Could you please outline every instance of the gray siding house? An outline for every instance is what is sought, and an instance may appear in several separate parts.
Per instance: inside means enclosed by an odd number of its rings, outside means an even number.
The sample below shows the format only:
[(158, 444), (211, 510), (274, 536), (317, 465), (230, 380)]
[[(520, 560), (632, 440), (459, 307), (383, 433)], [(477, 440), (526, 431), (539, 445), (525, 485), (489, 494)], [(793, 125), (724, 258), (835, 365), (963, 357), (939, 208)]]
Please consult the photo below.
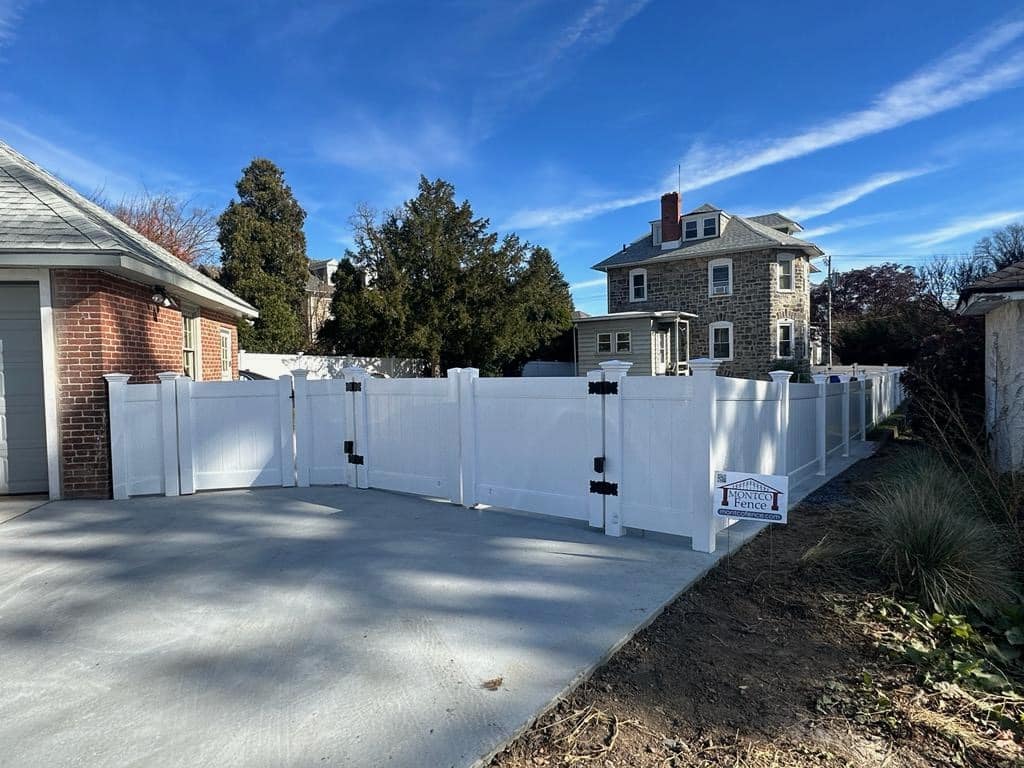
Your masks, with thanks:
[[(810, 345), (810, 275), (818, 270), (810, 261), (823, 253), (816, 245), (793, 236), (803, 230), (799, 223), (779, 213), (742, 218), (707, 203), (683, 215), (678, 192), (661, 196), (661, 218), (650, 222), (650, 232), (593, 266), (607, 275), (608, 315), (576, 320), (578, 373), (582, 375), (602, 361), (616, 358), (634, 362), (634, 372), (654, 375), (684, 373), (689, 357), (709, 357), (721, 361), (721, 374), (761, 379), (781, 361), (807, 361)], [(661, 371), (661, 351), (652, 346), (668, 342), (665, 356), (670, 363)], [(620, 345), (618, 335), (627, 332), (643, 337), (624, 342)], [(677, 320), (689, 333), (672, 332)], [(641, 332), (642, 323), (648, 323), (648, 331)]]

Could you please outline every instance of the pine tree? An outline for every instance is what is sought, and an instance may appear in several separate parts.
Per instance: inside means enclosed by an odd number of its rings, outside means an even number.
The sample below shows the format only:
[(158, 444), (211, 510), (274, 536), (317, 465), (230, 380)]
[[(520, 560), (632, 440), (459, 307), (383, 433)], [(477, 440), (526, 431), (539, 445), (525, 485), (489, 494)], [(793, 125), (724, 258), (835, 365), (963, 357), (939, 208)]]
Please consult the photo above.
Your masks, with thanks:
[(242, 348), (254, 352), (291, 353), (301, 351), (308, 341), (302, 313), (308, 274), (308, 265), (303, 225), (306, 214), (295, 199), (282, 171), (271, 160), (256, 158), (246, 167), (236, 187), (240, 199), (231, 201), (218, 220), (219, 232), (218, 241), (222, 250), (221, 283), (260, 310), (260, 317), (251, 325), (244, 322), (239, 326), (239, 343)]

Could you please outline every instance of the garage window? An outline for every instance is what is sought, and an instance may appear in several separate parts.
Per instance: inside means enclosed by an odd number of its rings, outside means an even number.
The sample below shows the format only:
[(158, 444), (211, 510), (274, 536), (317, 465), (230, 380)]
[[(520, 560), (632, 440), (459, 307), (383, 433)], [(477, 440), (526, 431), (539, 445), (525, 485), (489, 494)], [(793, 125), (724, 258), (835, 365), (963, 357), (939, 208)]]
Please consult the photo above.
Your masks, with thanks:
[(183, 324), (182, 365), (183, 373), (195, 381), (199, 381), (198, 370), (198, 354), (197, 347), (200, 336), (199, 329), (199, 320), (198, 311), (191, 309), (187, 309), (183, 307), (181, 312)]

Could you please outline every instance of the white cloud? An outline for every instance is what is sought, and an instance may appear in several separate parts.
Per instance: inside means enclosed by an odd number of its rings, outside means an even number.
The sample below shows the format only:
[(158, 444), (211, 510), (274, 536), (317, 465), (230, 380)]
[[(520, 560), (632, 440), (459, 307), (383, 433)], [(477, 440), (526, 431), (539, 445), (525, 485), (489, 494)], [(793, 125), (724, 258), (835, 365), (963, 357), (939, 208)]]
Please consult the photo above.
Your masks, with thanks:
[(17, 24), (21, 19), (22, 12), (26, 4), (20, 0), (0, 0), (0, 48), (10, 43), (14, 37), (14, 30)]
[(815, 199), (783, 208), (782, 213), (799, 221), (806, 221), (832, 212), (879, 190), (906, 180), (916, 178), (936, 170), (930, 167), (881, 173), (843, 189)]
[(908, 236), (902, 241), (916, 248), (929, 248), (958, 238), (966, 235), (1000, 227), (1015, 221), (1024, 220), (1024, 210), (1002, 211), (979, 214), (956, 218), (947, 225), (931, 231)]
[(366, 114), (349, 116), (351, 127), (323, 138), (318, 145), (319, 154), (328, 160), (353, 169), (371, 172), (382, 175), (424, 173), (461, 164), (465, 159), (465, 143), (459, 132), (443, 121), (426, 118), (416, 121), (407, 116), (392, 127)]
[[(1017, 85), (1024, 79), (1024, 50), (1018, 45), (1024, 33), (1024, 20), (1000, 24), (984, 31), (930, 65), (883, 91), (866, 108), (828, 119), (801, 133), (757, 143), (729, 146), (710, 146), (698, 141), (689, 148), (682, 163), (686, 191), (694, 190), (756, 170), (880, 133), (956, 108)], [(519, 228), (555, 226), (657, 199), (662, 190), (675, 187), (675, 170), (648, 190), (610, 200), (576, 206), (521, 211), (512, 218)]]
[(599, 287), (604, 287), (606, 283), (606, 278), (602, 276), (599, 278), (595, 278), (570, 284), (570, 291), (574, 292)]

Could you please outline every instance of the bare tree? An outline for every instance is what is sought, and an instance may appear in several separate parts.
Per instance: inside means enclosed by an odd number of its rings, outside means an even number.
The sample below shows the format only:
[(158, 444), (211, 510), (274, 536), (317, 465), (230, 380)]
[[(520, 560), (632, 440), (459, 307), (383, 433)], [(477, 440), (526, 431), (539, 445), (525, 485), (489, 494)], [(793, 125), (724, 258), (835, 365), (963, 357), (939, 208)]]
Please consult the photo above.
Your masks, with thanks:
[(1024, 261), (1024, 223), (1012, 223), (994, 232), (989, 236), (985, 236), (975, 244), (973, 254), (976, 259), (985, 263), (993, 270), (999, 270), (1017, 262)]
[(922, 293), (926, 299), (931, 299), (940, 307), (951, 311), (955, 306), (962, 291), (969, 285), (990, 271), (989, 265), (982, 260), (965, 254), (960, 256), (935, 256), (927, 263), (919, 267), (917, 271), (922, 285)]
[(217, 221), (211, 209), (194, 205), (192, 200), (179, 198), (169, 193), (151, 193), (147, 191), (135, 195), (123, 197), (119, 202), (113, 203), (104, 198), (101, 190), (92, 195), (93, 200), (139, 233), (185, 262), (195, 266), (213, 261), (217, 253), (216, 239), (217, 233)]

